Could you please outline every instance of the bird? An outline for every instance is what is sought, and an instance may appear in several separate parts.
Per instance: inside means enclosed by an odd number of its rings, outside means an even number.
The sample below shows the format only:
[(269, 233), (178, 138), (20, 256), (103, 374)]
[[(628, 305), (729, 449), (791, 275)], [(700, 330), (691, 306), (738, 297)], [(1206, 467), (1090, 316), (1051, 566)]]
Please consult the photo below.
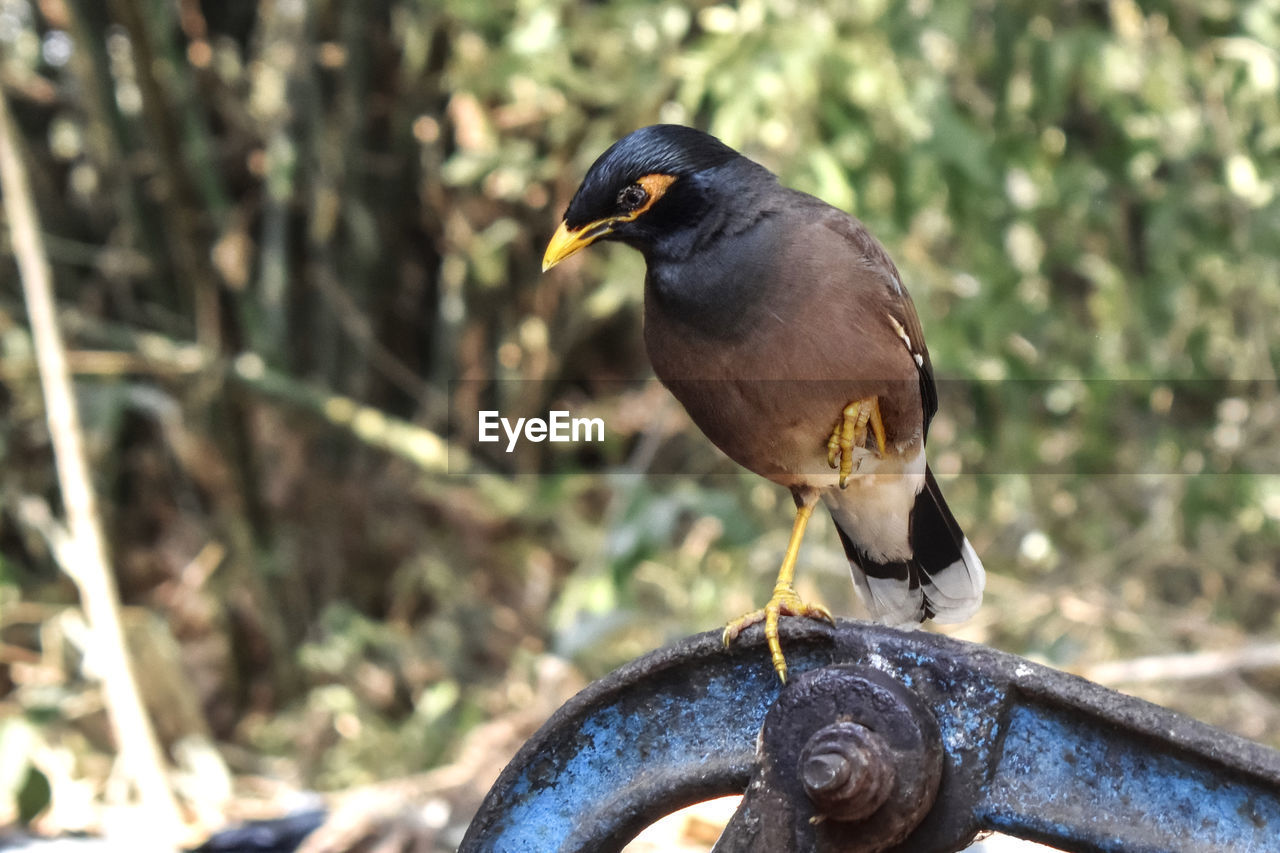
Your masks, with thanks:
[(925, 442), (939, 402), (933, 370), (917, 311), (888, 252), (858, 219), (810, 194), (785, 187), (772, 172), (707, 133), (682, 125), (660, 124), (636, 129), (610, 146), (587, 171), (544, 253), (543, 273), (596, 242), (616, 241), (640, 251), (645, 261), (643, 338), (654, 372), (711, 442), (736, 463), (790, 491), (796, 507), (793, 527), (772, 594), (764, 607), (729, 622), (722, 635), (727, 648), (746, 627), (762, 622), (773, 666), (784, 685), (788, 671), (777, 628), (782, 615), (835, 622), (828, 608), (801, 600), (793, 583), (805, 526), (819, 502), (828, 509), (851, 567), (856, 588), (875, 620), (894, 626), (965, 621), (979, 609), (985, 584), (984, 566), (951, 512), (925, 459)]

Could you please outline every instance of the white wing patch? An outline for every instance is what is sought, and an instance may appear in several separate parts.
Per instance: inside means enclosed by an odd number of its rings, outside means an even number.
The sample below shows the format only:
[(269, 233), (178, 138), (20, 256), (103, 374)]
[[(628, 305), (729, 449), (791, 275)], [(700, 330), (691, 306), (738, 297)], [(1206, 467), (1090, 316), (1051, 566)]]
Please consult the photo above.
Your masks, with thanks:
[(923, 356), (913, 348), (912, 342), (904, 327), (896, 318), (891, 315), (887, 315), (890, 322), (895, 332), (904, 343), (908, 351), (912, 356), (918, 368), (923, 366)]

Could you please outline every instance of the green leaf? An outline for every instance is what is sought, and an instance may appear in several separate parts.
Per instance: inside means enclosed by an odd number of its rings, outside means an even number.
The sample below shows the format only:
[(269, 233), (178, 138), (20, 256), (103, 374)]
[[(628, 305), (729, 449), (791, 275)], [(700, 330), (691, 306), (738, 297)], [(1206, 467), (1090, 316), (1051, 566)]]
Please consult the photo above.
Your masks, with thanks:
[(24, 825), (29, 824), (38, 814), (50, 805), (52, 796), (51, 784), (45, 774), (33, 765), (28, 765), (26, 774), (16, 796), (16, 800), (18, 807), (18, 821)]

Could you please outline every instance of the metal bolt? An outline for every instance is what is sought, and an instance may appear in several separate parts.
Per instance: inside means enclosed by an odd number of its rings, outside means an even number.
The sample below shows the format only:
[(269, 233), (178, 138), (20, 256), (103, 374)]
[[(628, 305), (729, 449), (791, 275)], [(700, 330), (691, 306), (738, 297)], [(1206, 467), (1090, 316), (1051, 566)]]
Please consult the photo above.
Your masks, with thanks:
[(892, 752), (882, 737), (869, 729), (854, 722), (839, 722), (825, 727), (810, 738), (800, 755), (799, 767), (801, 779), (807, 793), (823, 817), (843, 821), (859, 821), (872, 815), (885, 803), (895, 784), (895, 771)]

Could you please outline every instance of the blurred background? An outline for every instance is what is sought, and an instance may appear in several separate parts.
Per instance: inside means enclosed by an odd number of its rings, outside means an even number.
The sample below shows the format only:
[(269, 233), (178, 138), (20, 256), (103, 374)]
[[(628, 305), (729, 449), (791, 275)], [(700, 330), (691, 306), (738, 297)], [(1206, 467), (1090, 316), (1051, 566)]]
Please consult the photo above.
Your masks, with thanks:
[[(142, 692), (193, 838), (235, 819), (279, 814), (311, 802), (305, 792), (373, 789), (423, 807), (445, 850), (509, 755), (575, 689), (637, 655), (740, 614), (766, 598), (792, 523), (789, 496), (721, 457), (651, 376), (640, 338), (643, 259), (625, 248), (598, 247), (541, 276), (541, 253), (586, 168), (616, 137), (657, 120), (699, 126), (866, 223), (896, 258), (920, 312), (943, 393), (929, 451), (945, 493), (990, 573), (986, 605), (973, 621), (948, 632), (1078, 673), (1280, 747), (1280, 400), (1274, 376), (1280, 329), (1280, 2), (1069, 0), (1054, 4), (958, 0), (744, 0), (740, 3), (549, 0), (0, 0), (0, 79), (38, 211), (129, 646)], [(8, 221), (0, 236), (0, 819), (45, 832), (104, 832), (140, 817), (119, 767), (79, 595), (49, 540), (62, 504)], [(478, 409), (521, 418), (561, 408), (606, 421), (603, 444), (477, 444)], [(825, 520), (812, 525), (801, 559), (800, 591), (845, 616), (862, 615), (835, 532)]]

